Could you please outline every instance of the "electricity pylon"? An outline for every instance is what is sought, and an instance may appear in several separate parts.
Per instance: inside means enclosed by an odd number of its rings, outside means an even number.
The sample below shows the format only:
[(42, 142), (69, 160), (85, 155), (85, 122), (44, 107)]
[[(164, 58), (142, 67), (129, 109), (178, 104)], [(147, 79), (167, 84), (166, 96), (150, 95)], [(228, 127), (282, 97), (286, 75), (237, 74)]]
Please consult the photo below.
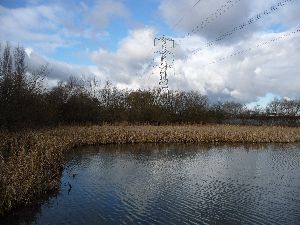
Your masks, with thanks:
[[(175, 48), (175, 42), (173, 39), (169, 38), (168, 38), (163, 35), (162, 37), (154, 39), (154, 47), (160, 45), (160, 50), (154, 52), (160, 55), (160, 60), (158, 68), (160, 69), (160, 78), (159, 85), (160, 85), (162, 89), (168, 89), (168, 74), (167, 76), (168, 69), (173, 67), (174, 59), (174, 54), (170, 51), (167, 49), (171, 48)], [(169, 43), (172, 45), (168, 46), (168, 44)], [(170, 62), (170, 58), (172, 57), (172, 59)]]

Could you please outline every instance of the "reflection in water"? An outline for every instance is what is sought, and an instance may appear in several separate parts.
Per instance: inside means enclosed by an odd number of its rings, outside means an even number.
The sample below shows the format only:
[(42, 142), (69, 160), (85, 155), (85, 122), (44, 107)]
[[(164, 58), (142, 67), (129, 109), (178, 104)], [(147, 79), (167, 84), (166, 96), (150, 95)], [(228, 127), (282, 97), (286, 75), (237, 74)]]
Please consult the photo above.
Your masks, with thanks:
[(17, 225), (22, 224), (26, 225), (35, 224), (36, 219), (37, 221), (37, 217), (41, 212), (41, 207), (42, 205), (50, 207), (52, 206), (49, 203), (49, 199), (56, 199), (58, 193), (55, 191), (48, 193), (48, 195), (43, 197), (44, 198), (37, 199), (37, 202), (29, 207), (21, 208), (14, 211), (4, 217), (0, 217), (0, 224), (6, 225)]
[[(52, 197), (37, 210), (34, 215), (29, 211), (21, 214), (6, 224), (300, 224), (300, 145), (248, 145), (224, 146), (208, 145), (204, 146), (186, 145), (148, 145), (132, 145), (85, 147), (71, 154), (63, 174), (60, 193), (57, 197)], [(30, 216), (32, 220), (24, 220)]]

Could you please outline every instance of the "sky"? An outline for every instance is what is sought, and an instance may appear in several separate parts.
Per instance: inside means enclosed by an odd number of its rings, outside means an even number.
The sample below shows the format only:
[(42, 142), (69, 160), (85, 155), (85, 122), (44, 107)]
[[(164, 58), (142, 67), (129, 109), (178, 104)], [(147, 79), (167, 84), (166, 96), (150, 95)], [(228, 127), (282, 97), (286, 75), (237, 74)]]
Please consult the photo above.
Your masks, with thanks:
[(159, 79), (159, 68), (155, 66), (160, 60), (160, 55), (154, 52), (159, 51), (159, 42), (155, 48), (153, 39), (162, 35), (175, 40), (175, 46), (167, 45), (172, 54), (168, 55), (168, 62), (174, 61), (173, 66), (168, 69), (169, 88), (175, 90), (196, 90), (215, 100), (232, 100), (246, 103), (250, 105), (265, 104), (275, 97), (292, 99), (300, 97), (300, 0), (294, 0), (152, 0), (36, 0), (0, 0), (0, 42), (4, 45), (8, 40), (11, 46), (21, 45), (26, 49), (28, 69), (32, 72), (44, 64), (48, 64), (48, 86), (54, 85), (59, 81), (66, 81), (69, 76), (86, 77), (94, 77), (103, 83), (108, 80), (117, 87), (133, 89), (158, 87)]

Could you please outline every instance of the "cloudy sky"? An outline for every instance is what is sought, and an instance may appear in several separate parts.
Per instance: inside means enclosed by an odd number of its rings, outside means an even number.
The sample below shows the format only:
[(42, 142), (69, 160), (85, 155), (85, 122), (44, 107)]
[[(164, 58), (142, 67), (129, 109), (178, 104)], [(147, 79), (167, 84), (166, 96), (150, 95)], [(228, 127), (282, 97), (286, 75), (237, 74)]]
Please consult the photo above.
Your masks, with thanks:
[(49, 68), (49, 86), (60, 80), (66, 80), (68, 76), (94, 76), (102, 82), (109, 80), (115, 85), (121, 88), (149, 88), (158, 86), (159, 78), (159, 69), (153, 66), (159, 61), (159, 57), (153, 53), (158, 50), (153, 45), (153, 39), (164, 35), (175, 40), (175, 48), (170, 48), (173, 54), (168, 56), (171, 62), (174, 57), (174, 66), (168, 70), (169, 85), (170, 89), (189, 90), (196, 90), (215, 99), (231, 99), (248, 103), (258, 101), (262, 104), (275, 96), (293, 98), (300, 98), (300, 0), (149, 0), (75, 0), (71, 1), (49, 0), (0, 0), (0, 42), (9, 41), (11, 45), (19, 44), (25, 47), (28, 55), (28, 68), (34, 69), (48, 62)]

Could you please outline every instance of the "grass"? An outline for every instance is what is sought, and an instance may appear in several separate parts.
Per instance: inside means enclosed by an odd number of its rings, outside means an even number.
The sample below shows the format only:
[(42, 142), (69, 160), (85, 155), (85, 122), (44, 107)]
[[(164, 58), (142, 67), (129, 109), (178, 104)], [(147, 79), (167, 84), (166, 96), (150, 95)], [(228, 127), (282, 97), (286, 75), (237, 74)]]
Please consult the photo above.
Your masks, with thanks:
[(50, 129), (32, 131), (28, 131), (20, 133), (0, 133), (0, 214), (7, 212), (16, 207), (27, 205), (32, 203), (38, 196), (42, 196), (49, 191), (58, 190), (60, 182), (61, 173), (63, 169), (65, 154), (75, 147), (86, 145), (113, 144), (136, 143), (242, 143), (291, 143), (300, 141), (300, 128), (282, 127), (254, 126), (212, 125), (151, 126), (150, 125), (136, 126), (113, 126), (105, 125), (103, 126), (67, 126)]

